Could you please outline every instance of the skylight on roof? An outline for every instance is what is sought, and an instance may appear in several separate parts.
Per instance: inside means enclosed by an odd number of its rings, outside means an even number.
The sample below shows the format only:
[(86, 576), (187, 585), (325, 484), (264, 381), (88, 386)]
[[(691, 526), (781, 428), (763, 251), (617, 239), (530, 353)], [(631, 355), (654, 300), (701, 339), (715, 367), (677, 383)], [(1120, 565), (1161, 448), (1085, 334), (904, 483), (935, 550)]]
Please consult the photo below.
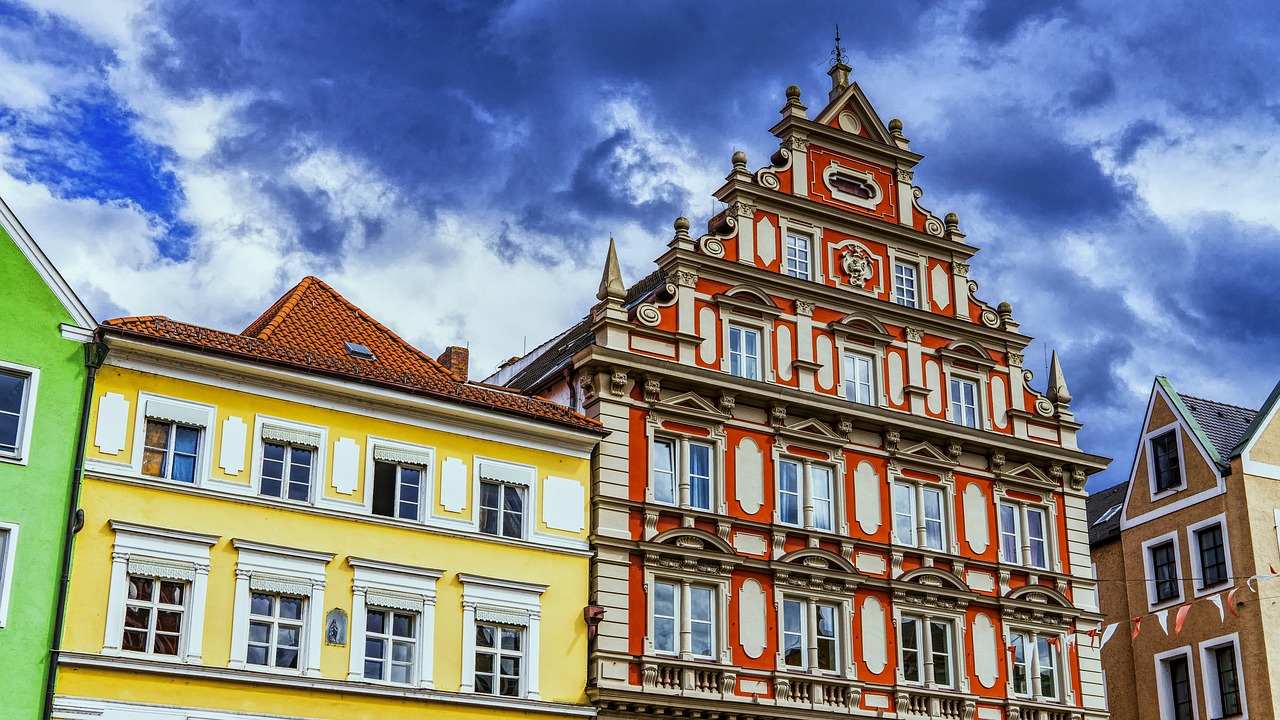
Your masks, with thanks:
[(1122, 506), (1122, 504), (1116, 504), (1108, 509), (1106, 512), (1093, 523), (1094, 526), (1098, 525), (1112, 518), (1118, 513)]
[(364, 345), (347, 341), (344, 344), (345, 350), (352, 357), (359, 359), (372, 361), (377, 359), (374, 354), (368, 347)]

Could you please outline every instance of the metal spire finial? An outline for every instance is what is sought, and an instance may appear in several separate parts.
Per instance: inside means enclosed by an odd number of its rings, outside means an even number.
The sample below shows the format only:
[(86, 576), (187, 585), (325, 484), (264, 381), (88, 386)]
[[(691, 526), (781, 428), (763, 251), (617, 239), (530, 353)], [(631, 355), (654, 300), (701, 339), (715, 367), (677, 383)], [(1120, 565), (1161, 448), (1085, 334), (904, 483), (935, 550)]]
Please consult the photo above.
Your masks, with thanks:
[(832, 66), (839, 65), (847, 65), (848, 59), (844, 49), (841, 44), (841, 38), (839, 30), (838, 22), (835, 27), (836, 28), (835, 41), (835, 47), (832, 53)]

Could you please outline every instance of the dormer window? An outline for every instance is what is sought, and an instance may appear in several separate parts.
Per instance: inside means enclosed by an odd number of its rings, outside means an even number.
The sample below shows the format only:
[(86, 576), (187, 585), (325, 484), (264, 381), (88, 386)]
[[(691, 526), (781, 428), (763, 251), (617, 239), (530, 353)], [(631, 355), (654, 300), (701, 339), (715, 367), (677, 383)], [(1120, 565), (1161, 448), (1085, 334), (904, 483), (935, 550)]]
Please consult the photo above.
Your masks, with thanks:
[(872, 186), (864, 180), (844, 173), (837, 172), (831, 175), (830, 182), (832, 188), (846, 194), (865, 199), (872, 199), (876, 193)]
[(1155, 483), (1156, 491), (1160, 492), (1178, 487), (1182, 484), (1178, 453), (1178, 444), (1176, 431), (1170, 431), (1151, 440), (1151, 449), (1155, 472)]
[(344, 347), (348, 355), (354, 358), (370, 361), (376, 360), (374, 353), (368, 347), (364, 345), (348, 341), (344, 343)]

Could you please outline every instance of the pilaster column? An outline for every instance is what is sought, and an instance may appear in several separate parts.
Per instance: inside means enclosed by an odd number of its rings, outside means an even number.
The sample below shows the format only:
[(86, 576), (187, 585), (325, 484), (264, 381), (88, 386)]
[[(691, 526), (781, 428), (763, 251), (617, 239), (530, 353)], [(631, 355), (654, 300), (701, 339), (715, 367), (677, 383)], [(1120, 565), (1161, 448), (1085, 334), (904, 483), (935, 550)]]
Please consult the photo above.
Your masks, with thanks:
[(309, 603), (310, 613), (306, 630), (308, 637), (305, 655), (306, 659), (306, 666), (303, 672), (303, 676), (316, 677), (321, 676), (320, 665), (320, 658), (324, 635), (324, 582), (312, 581)]
[(121, 649), (125, 611), (124, 604), (128, 591), (128, 575), (127, 566), (129, 557), (127, 553), (113, 552), (106, 625), (103, 646), (103, 652), (107, 654), (119, 653)]
[(194, 568), (195, 574), (191, 590), (191, 610), (190, 615), (187, 619), (188, 624), (187, 633), (188, 639), (184, 662), (197, 665), (202, 664), (202, 656), (203, 634), (207, 596), (208, 576), (210, 568), (209, 564), (196, 564)]
[(352, 609), (348, 637), (350, 654), (349, 661), (349, 673), (347, 679), (351, 681), (363, 679), (364, 653), (367, 625), (366, 596), (368, 587), (361, 585), (354, 585), (352, 589)]
[(475, 662), (475, 643), (476, 629), (475, 616), (476, 604), (472, 601), (463, 601), (463, 615), (462, 628), (463, 642), (461, 664), (461, 673), (460, 692), (474, 692)]
[(527, 672), (526, 693), (528, 698), (534, 700), (540, 699), (539, 685), (540, 647), (540, 612), (530, 612), (529, 617), (529, 624), (527, 629), (526, 648), (526, 658)]
[(246, 666), (248, 621), (250, 598), (250, 572), (246, 570), (236, 569), (235, 593), (233, 605), (233, 622), (229, 663), (229, 667), (242, 669)]

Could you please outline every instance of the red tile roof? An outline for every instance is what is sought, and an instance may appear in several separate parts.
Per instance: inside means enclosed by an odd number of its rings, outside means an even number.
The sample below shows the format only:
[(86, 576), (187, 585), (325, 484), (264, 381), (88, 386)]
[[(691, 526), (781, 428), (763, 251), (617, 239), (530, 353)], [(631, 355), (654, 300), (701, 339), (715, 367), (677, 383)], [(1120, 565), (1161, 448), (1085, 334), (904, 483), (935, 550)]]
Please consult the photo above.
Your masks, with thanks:
[[(382, 325), (316, 277), (306, 277), (239, 334), (210, 329), (155, 316), (120, 318), (105, 321), (100, 327), (104, 333), (139, 337), (231, 356), (245, 357), (298, 369), (383, 385), (407, 392), (558, 424), (599, 434), (606, 434), (599, 423), (550, 401), (475, 383), (468, 383)], [(365, 360), (352, 357), (345, 348), (347, 342), (366, 346), (376, 359)]]

